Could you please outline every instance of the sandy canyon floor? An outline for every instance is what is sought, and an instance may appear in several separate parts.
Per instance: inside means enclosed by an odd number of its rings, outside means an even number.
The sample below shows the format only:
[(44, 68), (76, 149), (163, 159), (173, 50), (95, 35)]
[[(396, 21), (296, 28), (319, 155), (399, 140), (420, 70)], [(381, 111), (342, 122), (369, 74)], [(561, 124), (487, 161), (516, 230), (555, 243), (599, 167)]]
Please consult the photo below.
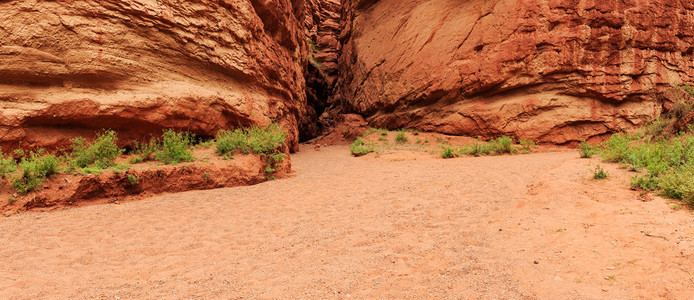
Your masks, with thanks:
[(689, 211), (671, 209), (672, 203), (658, 197), (643, 196), (627, 187), (631, 173), (609, 164), (602, 164), (611, 176), (602, 182), (591, 179), (591, 170), (599, 161), (578, 158), (576, 151), (554, 152), (512, 156), (442, 159), (405, 155), (351, 157), (346, 146), (332, 146), (317, 150), (307, 147), (293, 156), (294, 176), (247, 187), (169, 194), (134, 202), (90, 206), (42, 213), (26, 213), (0, 219), (0, 299), (72, 298), (103, 299), (158, 298), (171, 299), (254, 298), (526, 298), (581, 299), (694, 298), (694, 215)]

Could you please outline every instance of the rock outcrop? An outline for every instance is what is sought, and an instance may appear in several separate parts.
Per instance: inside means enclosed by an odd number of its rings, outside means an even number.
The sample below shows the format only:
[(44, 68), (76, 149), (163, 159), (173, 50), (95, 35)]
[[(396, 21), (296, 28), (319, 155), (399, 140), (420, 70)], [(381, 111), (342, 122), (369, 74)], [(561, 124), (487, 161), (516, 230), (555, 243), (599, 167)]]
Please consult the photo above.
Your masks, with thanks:
[(308, 60), (306, 81), (307, 87), (307, 113), (300, 126), (300, 140), (307, 140), (320, 135), (323, 131), (323, 125), (319, 117), (333, 104), (329, 102), (338, 73), (338, 63), (340, 44), (337, 39), (341, 30), (340, 24), (341, 14), (341, 0), (308, 0), (307, 5), (307, 11), (305, 23), (308, 45)]
[(197, 1), (150, 0), (88, 0), (74, 1), (0, 0), (0, 146), (12, 148), (22, 142), (24, 147), (39, 146), (55, 147), (67, 144), (70, 138), (78, 135), (87, 136), (102, 128), (118, 129), (122, 140), (160, 133), (163, 128), (187, 130), (203, 136), (214, 135), (219, 129), (252, 125), (264, 125), (276, 119), (289, 133), (289, 144), (295, 148), (298, 140), (298, 124), (305, 115), (306, 104), (305, 75), (308, 48), (305, 39), (304, 16), (306, 8), (303, 0)]
[(694, 2), (674, 0), (643, 1), (639, 0), (467, 0), (345, 0), (343, 14), (342, 51), (336, 97), (342, 102), (346, 110), (364, 115), (372, 126), (395, 128), (404, 127), (454, 134), (493, 136), (503, 134), (560, 144), (596, 137), (641, 124), (657, 115), (661, 109), (660, 94), (672, 85), (691, 82), (694, 75)]

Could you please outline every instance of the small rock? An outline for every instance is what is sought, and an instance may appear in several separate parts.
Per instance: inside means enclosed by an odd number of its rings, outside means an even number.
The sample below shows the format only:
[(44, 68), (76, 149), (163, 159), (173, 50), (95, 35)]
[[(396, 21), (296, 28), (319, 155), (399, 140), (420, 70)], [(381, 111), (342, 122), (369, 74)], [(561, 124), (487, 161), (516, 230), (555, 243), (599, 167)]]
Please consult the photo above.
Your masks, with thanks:
[(539, 264), (539, 261), (536, 260), (532, 263), (536, 264)]

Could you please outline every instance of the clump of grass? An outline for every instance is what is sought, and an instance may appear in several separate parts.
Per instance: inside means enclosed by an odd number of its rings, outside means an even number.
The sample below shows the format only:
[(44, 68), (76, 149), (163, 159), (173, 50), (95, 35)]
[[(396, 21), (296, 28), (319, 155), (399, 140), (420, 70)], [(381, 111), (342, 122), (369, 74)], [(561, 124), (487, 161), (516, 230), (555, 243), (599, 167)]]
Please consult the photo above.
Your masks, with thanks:
[(597, 180), (599, 180), (604, 179), (608, 177), (608, 173), (598, 164), (594, 170), (593, 171), (593, 178)]
[(597, 151), (596, 147), (590, 145), (584, 140), (579, 143), (579, 146), (578, 151), (580, 155), (581, 158), (590, 158), (594, 155), (595, 155)]
[(285, 154), (280, 152), (281, 147), (285, 144), (286, 132), (278, 125), (273, 123), (264, 128), (258, 127), (253, 127), (249, 129), (221, 130), (216, 137), (216, 153), (227, 158), (232, 157), (236, 151), (246, 154), (251, 153), (259, 154), (265, 157), (268, 161), (265, 171), (268, 178), (275, 179), (272, 175), (276, 172), (281, 162), (285, 159)]
[(404, 131), (402, 131), (397, 134), (395, 139), (396, 143), (398, 143), (403, 144), (408, 142), (408, 138)]
[(447, 159), (458, 157), (460, 154), (460, 152), (456, 150), (452, 147), (448, 145), (444, 144), (441, 144), (441, 148), (443, 149), (442, 156), (442, 158)]
[(536, 143), (534, 141), (525, 139), (521, 139), (519, 142), (521, 147), (521, 152), (526, 154), (531, 152), (538, 147)]
[(76, 167), (83, 168), (93, 165), (98, 168), (105, 169), (114, 165), (116, 159), (125, 151), (117, 146), (117, 134), (112, 130), (107, 130), (98, 133), (95, 139), (92, 143), (87, 143), (85, 139), (81, 137), (78, 137), (71, 140), (72, 144), (72, 165)]
[(372, 134), (376, 133), (381, 135), (382, 136), (387, 136), (389, 132), (389, 130), (388, 129), (378, 128), (370, 128), (364, 133), (363, 137), (366, 137)]
[(127, 178), (131, 185), (138, 185), (139, 183), (139, 179), (134, 175), (128, 175), (128, 177)]
[(371, 143), (365, 143), (363, 137), (358, 137), (353, 143), (350, 147), (350, 152), (355, 156), (360, 156), (365, 155), (372, 152), (375, 152), (375, 146)]
[(264, 128), (258, 127), (253, 127), (249, 129), (221, 130), (216, 137), (216, 151), (219, 156), (232, 155), (235, 151), (239, 151), (245, 154), (252, 153), (260, 154), (273, 152), (280, 148), (285, 143), (286, 134), (278, 125), (273, 123)]
[(0, 149), (0, 178), (7, 178), (7, 176), (15, 171), (17, 167), (16, 163), (12, 157), (8, 156), (6, 156)]
[(149, 161), (154, 160), (157, 152), (161, 150), (162, 146), (160, 139), (153, 137), (147, 142), (141, 143), (137, 141), (134, 142), (134, 149), (133, 153), (139, 156), (139, 160), (135, 160), (132, 162), (136, 163)]
[(177, 164), (186, 161), (192, 161), (193, 159), (192, 153), (189, 148), (191, 147), (193, 138), (192, 134), (185, 132), (179, 132), (169, 129), (163, 132), (161, 146), (161, 151), (156, 154), (156, 159), (167, 164)]
[(56, 173), (58, 162), (57, 156), (47, 154), (42, 150), (30, 153), (28, 157), (23, 157), (18, 167), (22, 170), (22, 175), (14, 179), (12, 185), (20, 193), (25, 194), (34, 190), (38, 187), (50, 176)]
[(504, 154), (512, 154), (516, 152), (516, 150), (513, 146), (513, 139), (507, 136), (502, 136), (492, 141), (489, 146), (490, 146), (491, 150), (495, 152), (497, 155)]
[(477, 156), (486, 155), (490, 154), (493, 150), (492, 146), (478, 140), (476, 140), (473, 144), (463, 148), (461, 151), (462, 154)]
[(632, 178), (631, 185), (635, 187), (650, 191), (658, 191), (662, 196), (681, 200), (690, 205), (694, 205), (694, 161), (694, 135), (664, 136), (656, 137), (637, 134), (617, 133), (600, 145), (599, 153), (605, 161), (620, 164), (640, 173)]

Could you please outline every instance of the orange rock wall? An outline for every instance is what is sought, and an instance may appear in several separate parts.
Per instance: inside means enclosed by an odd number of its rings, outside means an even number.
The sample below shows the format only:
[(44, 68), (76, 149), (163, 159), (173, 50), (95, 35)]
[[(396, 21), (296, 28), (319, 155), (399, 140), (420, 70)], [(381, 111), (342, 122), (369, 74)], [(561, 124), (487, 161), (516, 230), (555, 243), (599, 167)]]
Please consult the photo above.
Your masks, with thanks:
[(306, 110), (305, 73), (307, 47), (303, 27), (305, 4), (303, 0), (207, 0), (185, 1), (163, 0), (71, 0), (53, 1), (31, 0), (0, 0), (0, 145), (10, 149), (22, 142), (24, 146), (56, 146), (68, 144), (69, 138), (79, 135), (89, 136), (102, 127), (119, 130), (122, 140), (160, 133), (162, 129), (170, 127), (194, 132), (200, 135), (214, 135), (219, 129), (253, 125), (264, 125), (276, 119), (290, 134), (290, 145), (296, 147), (298, 139), (297, 127)]
[(395, 128), (405, 127), (446, 133), (491, 136), (507, 134), (543, 142), (568, 143), (634, 127), (656, 116), (661, 111), (660, 94), (673, 84), (691, 83), (694, 72), (694, 2), (674, 0), (461, 0), (345, 0), (343, 17), (342, 49), (336, 95), (346, 110), (363, 114), (372, 126)]

